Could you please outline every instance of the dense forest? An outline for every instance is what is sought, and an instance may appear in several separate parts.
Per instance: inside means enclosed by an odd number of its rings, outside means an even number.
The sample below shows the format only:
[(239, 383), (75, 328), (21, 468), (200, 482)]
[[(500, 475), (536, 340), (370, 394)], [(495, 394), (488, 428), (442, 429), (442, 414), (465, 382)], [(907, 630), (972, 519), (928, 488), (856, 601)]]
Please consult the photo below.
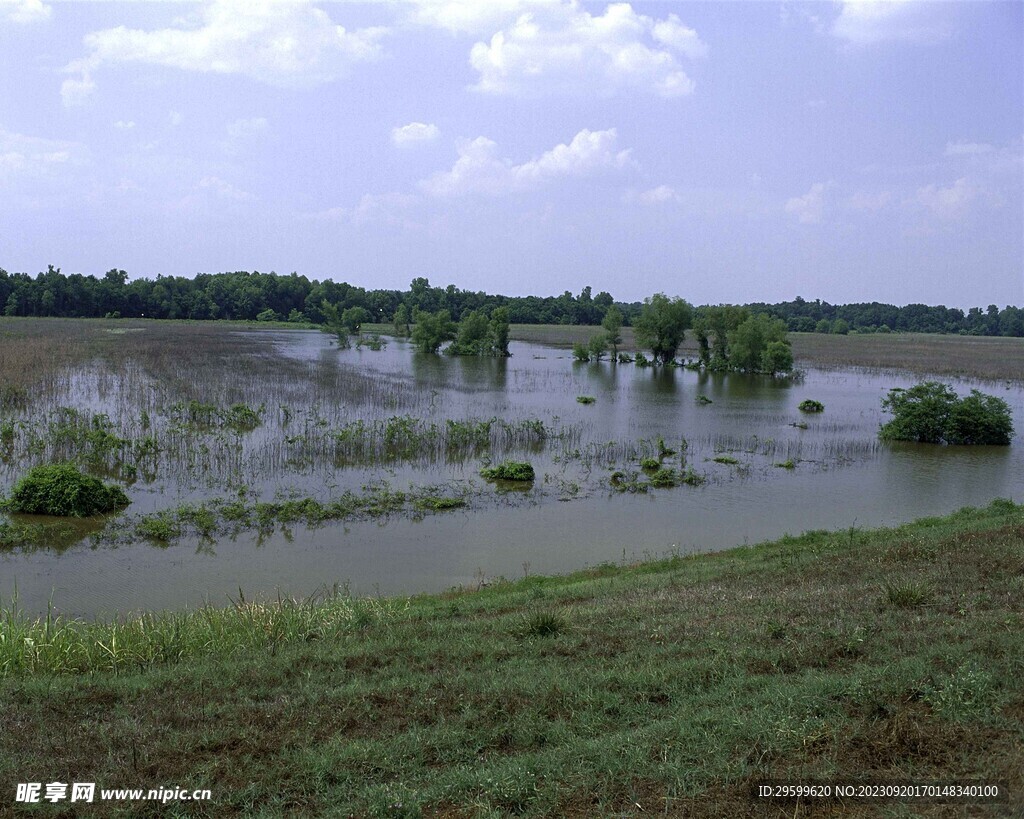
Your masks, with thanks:
[[(620, 309), (626, 326), (640, 314), (641, 302), (617, 303), (607, 291), (594, 294), (588, 285), (577, 295), (511, 297), (431, 285), (426, 278), (413, 278), (408, 290), (368, 289), (341, 282), (312, 280), (298, 274), (282, 275), (246, 271), (197, 275), (193, 278), (162, 276), (130, 280), (126, 271), (114, 269), (102, 276), (65, 274), (53, 266), (35, 276), (0, 270), (0, 305), (5, 316), (114, 317), (188, 319), (225, 319), (325, 323), (324, 302), (340, 311), (356, 307), (366, 309), (372, 321), (391, 322), (402, 304), (410, 312), (447, 310), (455, 320), (472, 310), (489, 314), (497, 307), (507, 307), (511, 323), (599, 325), (613, 303)], [(746, 305), (753, 314), (764, 313), (784, 321), (789, 331), (834, 333), (865, 332), (922, 332), (1024, 337), (1024, 309), (1013, 306), (963, 309), (913, 304), (900, 307), (876, 302), (838, 305), (797, 299), (776, 304), (756, 303)]]

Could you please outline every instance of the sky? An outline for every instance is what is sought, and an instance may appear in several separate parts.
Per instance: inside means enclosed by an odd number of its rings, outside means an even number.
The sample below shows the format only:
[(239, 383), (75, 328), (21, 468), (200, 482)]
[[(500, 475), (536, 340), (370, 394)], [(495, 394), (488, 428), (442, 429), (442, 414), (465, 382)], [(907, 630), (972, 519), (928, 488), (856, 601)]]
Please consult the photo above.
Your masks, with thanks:
[(698, 304), (807, 299), (984, 306), (1024, 303), (1024, 2), (576, 2), (572, 0), (396, 0), (320, 3), (303, 0), (216, 0), (201, 3), (0, 1), (0, 268), (34, 274), (52, 264), (67, 273), (100, 274), (117, 267), (135, 278), (241, 270), (300, 274), (376, 288), (406, 289), (413, 278), (507, 295), (578, 293), (586, 284), (629, 302), (660, 291)]

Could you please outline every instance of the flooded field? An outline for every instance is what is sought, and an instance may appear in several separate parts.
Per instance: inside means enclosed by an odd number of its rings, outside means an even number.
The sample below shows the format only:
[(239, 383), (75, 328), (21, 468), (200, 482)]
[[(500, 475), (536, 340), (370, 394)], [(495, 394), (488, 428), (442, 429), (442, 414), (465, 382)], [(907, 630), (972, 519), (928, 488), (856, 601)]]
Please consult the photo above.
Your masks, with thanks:
[[(5, 493), (29, 466), (67, 460), (124, 488), (133, 504), (118, 518), (51, 525), (45, 518), (8, 521), (23, 528), (46, 526), (45, 545), (11, 542), (0, 551), (0, 595), (33, 613), (52, 605), (75, 616), (226, 602), (238, 596), (310, 595), (339, 585), (359, 594), (431, 591), (531, 573), (564, 572), (599, 563), (720, 548), (814, 528), (866, 527), (905, 521), (1003, 497), (1024, 498), (1024, 457), (1020, 446), (970, 448), (880, 443), (881, 397), (921, 379), (882, 371), (807, 368), (799, 379), (704, 374), (684, 369), (573, 362), (566, 350), (513, 342), (511, 359), (428, 357), (391, 338), (383, 349), (339, 349), (330, 336), (311, 331), (254, 331), (211, 324), (51, 321), (0, 325), (0, 487)], [(976, 387), (1009, 401), (1017, 430), (1024, 430), (1024, 391), (1019, 383), (957, 381), (958, 392)], [(527, 485), (486, 481), (479, 471), (507, 459), (532, 463), (537, 478)], [(684, 481), (663, 489), (651, 484), (660, 468)], [(804, 414), (797, 407), (806, 398), (824, 403), (824, 413)]]

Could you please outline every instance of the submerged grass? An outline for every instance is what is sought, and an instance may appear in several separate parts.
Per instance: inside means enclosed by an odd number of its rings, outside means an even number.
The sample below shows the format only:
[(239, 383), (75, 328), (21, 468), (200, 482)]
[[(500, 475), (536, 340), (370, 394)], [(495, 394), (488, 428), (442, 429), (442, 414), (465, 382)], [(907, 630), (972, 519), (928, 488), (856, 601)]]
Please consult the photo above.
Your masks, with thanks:
[[(566, 577), (535, 577), (482, 589), (406, 599), (356, 600), (335, 591), (312, 600), (246, 601), (241, 595), (234, 606), (83, 622), (54, 614), (35, 620), (8, 601), (0, 621), (0, 781), (14, 782), (66, 775), (106, 787), (155, 787), (168, 782), (213, 790), (213, 802), (190, 805), (189, 816), (351, 815), (358, 816), (779, 816), (784, 815), (1007, 816), (1024, 805), (1024, 673), (1024, 507), (1000, 500), (987, 507), (880, 531), (813, 532), (750, 548), (627, 566), (602, 566)], [(780, 802), (751, 798), (751, 787), (767, 777), (792, 781), (999, 781), (1009, 788), (1009, 801), (991, 804)], [(892, 605), (886, 589), (912, 585), (931, 590), (929, 605)], [(133, 815), (131, 804), (91, 804), (92, 815)]]

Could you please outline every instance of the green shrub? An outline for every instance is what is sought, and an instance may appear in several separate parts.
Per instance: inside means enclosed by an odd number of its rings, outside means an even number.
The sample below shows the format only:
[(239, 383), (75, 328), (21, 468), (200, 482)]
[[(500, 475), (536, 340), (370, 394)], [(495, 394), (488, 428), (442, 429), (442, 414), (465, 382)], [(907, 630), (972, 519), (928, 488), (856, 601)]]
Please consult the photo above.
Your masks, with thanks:
[(933, 589), (925, 582), (917, 581), (906, 581), (888, 584), (885, 589), (887, 601), (897, 607), (905, 608), (925, 605), (931, 602), (934, 597)]
[(731, 456), (725, 455), (720, 455), (713, 458), (714, 462), (727, 465), (735, 465), (740, 463), (739, 460)]
[(699, 394), (696, 399), (696, 402), (699, 404), (704, 405), (713, 403), (712, 399), (703, 394)]
[(520, 635), (526, 637), (555, 637), (566, 628), (566, 621), (560, 614), (552, 612), (536, 612), (527, 617), (519, 631)]
[(780, 468), (788, 469), (790, 470), (795, 469), (795, 463), (791, 458), (783, 462), (778, 462), (774, 463), (774, 466)]
[(576, 400), (578, 403), (588, 405), (596, 403), (596, 398), (592, 396), (577, 396)]
[(692, 468), (688, 468), (679, 479), (681, 483), (691, 486), (698, 486), (706, 482), (706, 478), (702, 475), (695, 472)]
[(493, 467), (483, 469), (480, 473), (483, 478), (490, 480), (499, 480), (529, 482), (535, 480), (535, 473), (531, 463), (507, 461)]
[(810, 413), (821, 413), (824, 409), (824, 404), (818, 401), (810, 399), (806, 399), (799, 404), (798, 409), (803, 412)]
[(895, 388), (882, 401), (882, 407), (893, 414), (893, 419), (881, 426), (880, 433), (882, 439), (970, 445), (1008, 445), (1013, 435), (1013, 428), (1009, 405), (1002, 399), (972, 389), (970, 395), (962, 399), (946, 384), (928, 381), (907, 389)]
[(651, 485), (660, 488), (668, 488), (676, 486), (680, 480), (679, 476), (676, 470), (668, 467), (658, 469), (649, 478)]
[(55, 464), (33, 468), (15, 484), (6, 505), (10, 511), (18, 513), (47, 515), (67, 517), (84, 517), (116, 511), (129, 505), (130, 501), (126, 494), (118, 486), (107, 486), (96, 478), (83, 474), (73, 464)]
[(643, 470), (647, 471), (651, 471), (659, 469), (661, 465), (660, 461), (654, 458), (647, 457), (640, 460), (640, 465)]

